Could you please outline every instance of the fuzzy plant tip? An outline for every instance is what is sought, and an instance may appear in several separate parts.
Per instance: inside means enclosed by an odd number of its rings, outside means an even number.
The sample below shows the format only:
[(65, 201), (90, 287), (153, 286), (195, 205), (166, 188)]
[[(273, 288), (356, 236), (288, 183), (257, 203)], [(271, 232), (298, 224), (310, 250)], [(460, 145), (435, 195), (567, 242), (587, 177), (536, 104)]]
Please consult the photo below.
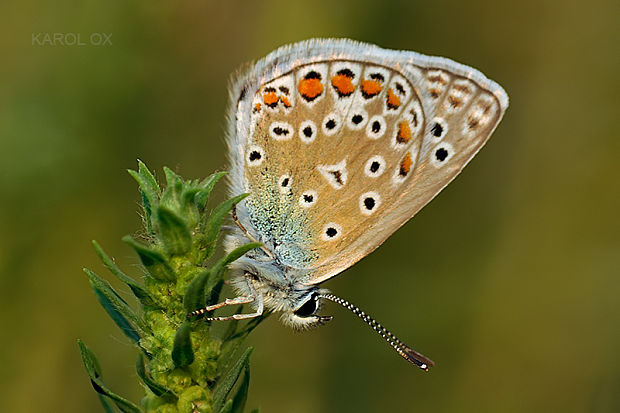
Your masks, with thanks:
[(159, 182), (145, 164), (139, 161), (137, 170), (130, 170), (129, 174), (137, 181), (142, 205), (143, 230), (140, 237), (127, 236), (122, 239), (137, 255), (143, 269), (143, 282), (139, 282), (125, 273), (95, 240), (93, 246), (104, 267), (132, 293), (133, 298), (123, 297), (103, 278), (90, 269), (84, 271), (99, 303), (137, 350), (136, 373), (146, 393), (140, 403), (134, 403), (117, 394), (105, 385), (101, 367), (93, 351), (79, 339), (78, 346), (86, 372), (105, 412), (203, 412), (208, 413), (243, 412), (249, 387), (251, 348), (245, 348), (243, 341), (260, 320), (245, 324), (233, 322), (220, 334), (210, 324), (187, 315), (218, 299), (223, 283), (224, 268), (256, 245), (243, 246), (218, 260), (214, 259), (223, 222), (240, 198), (225, 201), (211, 209), (206, 204), (216, 184), (225, 174), (219, 171), (202, 180), (185, 180), (169, 168), (164, 168), (165, 184)]

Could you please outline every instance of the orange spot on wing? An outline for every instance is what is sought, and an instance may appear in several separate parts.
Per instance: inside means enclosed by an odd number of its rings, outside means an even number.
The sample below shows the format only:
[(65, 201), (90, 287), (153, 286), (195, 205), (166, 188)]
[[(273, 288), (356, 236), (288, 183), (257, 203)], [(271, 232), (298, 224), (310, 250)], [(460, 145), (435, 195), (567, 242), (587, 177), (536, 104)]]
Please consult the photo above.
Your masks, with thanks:
[(430, 82), (437, 83), (438, 83), (442, 85), (446, 85), (448, 82), (447, 80), (440, 75), (433, 75), (435, 76), (431, 76), (428, 78)]
[(375, 96), (382, 91), (382, 86), (380, 82), (375, 80), (362, 80), (361, 85), (362, 91), (364, 96), (368, 98)]
[(398, 129), (396, 137), (397, 142), (400, 143), (406, 143), (410, 141), (412, 136), (411, 135), (411, 131), (408, 122), (404, 121), (403, 121), (398, 124)]
[(400, 97), (393, 93), (392, 87), (388, 89), (387, 105), (389, 109), (395, 109), (399, 108), (401, 103), (400, 98)]
[(457, 108), (462, 105), (463, 101), (460, 99), (454, 96), (450, 95), (449, 97), (448, 95), (448, 101), (451, 106), (456, 109)]
[(452, 87), (456, 90), (464, 92), (464, 93), (469, 94), (471, 93), (470, 89), (465, 85), (456, 84)]
[(253, 109), (254, 114), (255, 113), (260, 112), (261, 108), (261, 104), (260, 103), (256, 103)]
[(399, 174), (404, 177), (408, 175), (411, 169), (412, 163), (411, 154), (407, 153), (403, 159), (400, 164), (400, 169)]
[(300, 80), (298, 87), (298, 90), (301, 95), (308, 100), (313, 100), (320, 95), (323, 91), (323, 86), (320, 80), (316, 78), (309, 78)]
[(470, 116), (467, 121), (468, 127), (471, 130), (473, 130), (477, 128), (480, 122), (480, 118)]
[(291, 107), (291, 105), (289, 99), (285, 96), (281, 96), (280, 99), (284, 106), (287, 108)]
[(352, 82), (350, 77), (343, 74), (337, 74), (331, 78), (332, 85), (336, 90), (340, 96), (350, 96), (354, 92), (355, 88)]
[(264, 103), (268, 106), (273, 108), (277, 105), (279, 98), (276, 93), (275, 91), (271, 91), (264, 93), (263, 96)]

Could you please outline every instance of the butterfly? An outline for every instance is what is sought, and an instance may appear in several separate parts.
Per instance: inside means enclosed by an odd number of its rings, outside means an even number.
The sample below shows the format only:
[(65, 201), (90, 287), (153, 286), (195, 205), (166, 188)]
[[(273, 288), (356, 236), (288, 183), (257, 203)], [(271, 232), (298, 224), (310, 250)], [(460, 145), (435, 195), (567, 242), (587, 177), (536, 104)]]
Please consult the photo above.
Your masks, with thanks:
[(227, 305), (250, 304), (255, 312), (222, 317), (208, 317), (212, 320), (245, 319), (260, 316), (266, 311), (280, 312), (284, 323), (300, 330), (328, 322), (332, 317), (318, 314), (324, 300), (335, 302), (350, 310), (371, 326), (404, 358), (424, 370), (433, 365), (432, 361), (408, 346), (356, 306), (318, 286), (342, 272), (373, 251), (423, 207), (457, 175), (486, 142), (500, 121), (508, 105), (508, 96), (502, 88), (475, 69), (441, 57), (432, 57), (408, 51), (388, 50), (346, 39), (314, 39), (278, 48), (236, 79), (231, 89), (228, 138), (230, 161), (230, 195), (249, 194), (232, 212), (236, 225), (225, 239), (228, 251), (253, 240), (263, 244), (231, 265), (231, 283), (239, 296), (189, 314), (201, 315)]

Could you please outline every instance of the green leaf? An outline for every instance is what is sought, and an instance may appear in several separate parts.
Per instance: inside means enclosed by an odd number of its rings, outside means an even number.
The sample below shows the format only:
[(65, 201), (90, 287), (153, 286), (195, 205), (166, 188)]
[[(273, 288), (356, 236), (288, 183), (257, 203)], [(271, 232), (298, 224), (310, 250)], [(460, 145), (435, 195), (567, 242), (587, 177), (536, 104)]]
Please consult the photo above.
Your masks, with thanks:
[[(224, 284), (224, 279), (220, 278), (215, 279), (215, 284), (213, 285), (211, 277), (207, 282), (207, 286), (206, 293), (207, 291), (205, 302), (206, 306), (210, 306), (219, 302), (219, 298)], [(211, 317), (211, 313), (206, 313), (206, 317)]]
[(89, 278), (90, 283), (98, 298), (101, 304), (115, 322), (127, 336), (135, 342), (139, 341), (140, 337), (145, 336), (147, 331), (149, 330), (144, 321), (139, 317), (135, 313), (131, 308), (116, 292), (108, 283), (99, 277), (93, 272), (86, 268), (83, 269)]
[[(121, 411), (125, 413), (140, 413), (141, 411), (137, 406), (124, 398), (117, 395), (107, 388), (101, 379), (102, 375), (100, 366), (94, 354), (81, 340), (78, 340), (78, 344), (82, 360), (87, 373), (91, 381), (92, 386), (97, 393), (112, 400)], [(104, 403), (104, 407), (107, 411), (111, 411), (109, 404)]]
[(209, 217), (204, 224), (204, 228), (201, 228), (201, 236), (196, 239), (201, 253), (198, 258), (198, 262), (203, 262), (209, 258), (210, 258), (215, 248), (215, 244), (222, 224), (222, 222), (235, 205), (250, 194), (242, 194), (221, 203), (216, 207), (214, 208)]
[(269, 312), (262, 315), (251, 320), (238, 332), (231, 337), (231, 339), (244, 339), (263, 321), (273, 313)]
[(195, 277), (187, 288), (185, 293), (183, 302), (186, 313), (190, 313), (205, 306), (206, 300), (206, 296), (205, 287), (211, 271), (206, 270)]
[(179, 211), (181, 204), (181, 199), (183, 187), (183, 182), (181, 178), (173, 171), (169, 168), (163, 167), (166, 178), (167, 183), (166, 188), (163, 193), (161, 198), (160, 205), (168, 208), (175, 211)]
[[(239, 325), (239, 320), (234, 319), (226, 322), (227, 327), (224, 333), (222, 333), (221, 338), (222, 342), (225, 344), (229, 337), (233, 336), (236, 332)], [(244, 305), (242, 303), (233, 310), (232, 314), (241, 314)]]
[(180, 326), (175, 335), (172, 352), (172, 358), (176, 368), (190, 365), (194, 360), (194, 354), (190, 335), (191, 329), (191, 322), (185, 321)]
[(138, 159), (138, 166), (139, 164), (138, 172), (144, 184), (143, 190), (151, 195), (152, 195), (152, 199), (157, 200), (161, 192), (161, 190), (155, 178), (150, 171), (142, 161)]
[(151, 276), (156, 279), (162, 281), (173, 281), (176, 277), (174, 271), (163, 255), (159, 252), (144, 245), (139, 243), (129, 236), (126, 236), (121, 239), (131, 246), (135, 250), (144, 266)]
[(214, 265), (207, 283), (206, 290), (209, 294), (207, 301), (207, 305), (211, 305), (218, 299), (222, 286), (222, 280), (221, 275), (228, 265), (238, 259), (249, 251), (253, 249), (261, 247), (264, 244), (256, 242), (252, 242), (241, 246), (232, 251), (226, 256), (221, 259)]
[(93, 240), (92, 243), (96, 253), (107, 269), (121, 281), (125, 283), (131, 289), (133, 293), (144, 306), (155, 306), (155, 303), (146, 288), (141, 285), (125, 274), (120, 269), (114, 262), (105, 252), (97, 242)]
[(154, 177), (145, 165), (139, 159), (138, 161), (139, 168), (137, 172), (133, 170), (128, 170), (129, 174), (138, 182), (141, 194), (143, 206), (145, 213), (144, 221), (146, 228), (148, 234), (153, 234), (152, 213), (153, 208), (157, 206), (161, 191)]
[(224, 403), (247, 363), (249, 363), (249, 358), (254, 348), (249, 347), (231, 368), (219, 380), (214, 390), (213, 397), (213, 411), (219, 411), (223, 408)]
[(116, 411), (113, 407), (113, 406), (109, 401), (107, 397), (99, 393), (97, 393), (97, 397), (98, 397), (106, 413), (116, 413)]
[(231, 399), (229, 399), (219, 411), (219, 413), (231, 413), (233, 408), (233, 400)]
[(211, 305), (218, 299), (223, 283), (221, 275), (226, 266), (233, 262), (252, 249), (262, 246), (262, 243), (249, 243), (237, 248), (216, 263), (211, 271), (204, 272), (195, 277), (187, 288), (184, 299), (184, 308), (188, 314), (207, 305)]
[(176, 395), (169, 389), (155, 381), (148, 373), (147, 374), (143, 352), (139, 352), (136, 364), (136, 368), (138, 375), (144, 383), (156, 396), (164, 398), (170, 400), (176, 399)]
[(100, 378), (102, 375), (102, 371), (98, 360), (92, 351), (79, 339), (77, 341), (84, 366), (89, 376), (93, 376), (95, 378)]
[(168, 167), (164, 166), (163, 170), (165, 174), (167, 187), (172, 187), (176, 186), (179, 182), (180, 181), (182, 181), (181, 177)]
[(160, 206), (157, 211), (157, 219), (160, 239), (163, 243), (165, 248), (170, 255), (180, 255), (184, 254), (190, 250), (192, 241), (191, 234), (184, 221), (172, 211), (164, 207)]
[(218, 365), (218, 374), (229, 368), (232, 363), (235, 359), (237, 352), (241, 347), (246, 337), (264, 320), (272, 314), (271, 312), (262, 315), (253, 319), (244, 325), (244, 327), (239, 331), (234, 332), (230, 335), (223, 338), (223, 346), (222, 351)]
[(144, 191), (140, 190), (141, 199), (144, 212), (143, 222), (147, 234), (154, 234), (154, 227), (152, 215), (152, 210), (154, 206), (152, 205)]
[(250, 242), (252, 243), (245, 244), (231, 251), (228, 255), (221, 259), (214, 265), (212, 270), (215, 275), (215, 277), (219, 277), (226, 267), (227, 266), (241, 257), (249, 251), (263, 246), (263, 244), (259, 242)]
[(250, 370), (249, 359), (247, 359), (244, 368), (243, 379), (233, 398), (233, 404), (232, 408), (231, 413), (243, 413), (247, 399), (249, 387), (250, 379)]
[(199, 211), (198, 206), (195, 200), (196, 196), (201, 190), (199, 187), (186, 184), (183, 189), (181, 197), (181, 207), (179, 213), (184, 219), (187, 224), (190, 228), (194, 228), (197, 224), (199, 217), (200, 212)]
[(204, 179), (199, 185), (201, 189), (199, 193), (196, 195), (195, 200), (198, 206), (202, 210), (204, 210), (208, 198), (214, 186), (220, 179), (226, 175), (226, 172), (217, 172)]

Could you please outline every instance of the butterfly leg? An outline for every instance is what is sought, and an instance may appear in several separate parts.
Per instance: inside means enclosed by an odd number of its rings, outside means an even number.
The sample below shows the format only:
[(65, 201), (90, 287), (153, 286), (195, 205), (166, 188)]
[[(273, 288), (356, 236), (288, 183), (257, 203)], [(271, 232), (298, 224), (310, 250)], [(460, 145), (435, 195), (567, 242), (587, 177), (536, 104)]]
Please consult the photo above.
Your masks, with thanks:
[[(256, 312), (252, 313), (240, 314), (235, 314), (230, 316), (214, 317), (208, 317), (204, 319), (207, 321), (218, 321), (239, 320), (248, 319), (258, 317), (262, 315), (264, 310), (264, 306), (262, 296), (259, 295), (254, 298), (257, 304)], [(239, 298), (245, 298), (244, 296)]]
[(226, 299), (225, 301), (212, 305), (196, 310), (188, 314), (187, 317), (198, 316), (215, 310), (225, 306), (246, 304), (254, 302), (257, 298), (255, 294), (254, 295), (244, 296), (237, 297), (232, 299)]
[(201, 314), (207, 312), (215, 310), (225, 306), (234, 305), (247, 304), (252, 302), (256, 300), (256, 296), (242, 296), (231, 299), (227, 299), (224, 301), (210, 306), (204, 307), (206, 308), (200, 310)]
[(227, 299), (222, 302), (199, 309), (187, 314), (187, 318), (204, 314), (226, 306), (247, 304), (256, 302), (256, 310), (254, 313), (244, 314), (235, 314), (230, 316), (218, 317), (206, 317), (205, 320), (210, 321), (238, 320), (257, 317), (263, 314), (264, 307), (262, 295), (257, 295), (252, 285), (248, 281), (248, 287), (250, 294), (246, 296), (242, 296), (230, 299)]

